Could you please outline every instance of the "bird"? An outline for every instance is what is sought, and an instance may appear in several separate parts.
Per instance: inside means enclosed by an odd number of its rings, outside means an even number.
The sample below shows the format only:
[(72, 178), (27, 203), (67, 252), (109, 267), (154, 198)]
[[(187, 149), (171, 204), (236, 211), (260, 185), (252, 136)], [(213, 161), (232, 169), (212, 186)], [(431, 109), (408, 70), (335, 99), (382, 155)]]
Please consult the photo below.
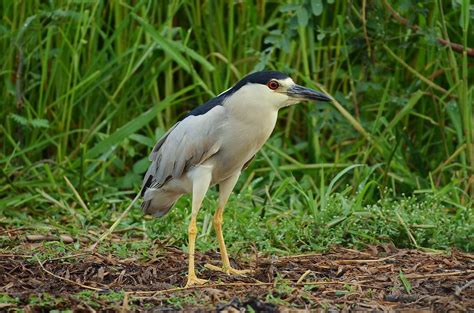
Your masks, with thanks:
[(287, 74), (277, 71), (258, 71), (247, 75), (230, 88), (192, 110), (173, 126), (158, 140), (149, 157), (150, 165), (144, 177), (141, 193), (143, 198), (142, 207), (145, 213), (160, 217), (169, 212), (179, 198), (186, 194), (192, 194), (191, 217), (188, 228), (188, 271), (186, 287), (204, 284), (208, 281), (198, 278), (195, 269), (195, 245), (197, 230), (196, 220), (204, 198), (209, 188), (215, 185), (219, 186), (218, 204), (213, 219), (213, 224), (219, 245), (222, 267), (206, 265), (210, 269), (220, 271), (230, 275), (246, 275), (252, 270), (239, 270), (231, 267), (222, 229), (224, 208), (241, 173), (268, 139), (275, 127), (279, 110), (303, 101), (332, 101), (329, 96), (321, 92), (298, 85)]

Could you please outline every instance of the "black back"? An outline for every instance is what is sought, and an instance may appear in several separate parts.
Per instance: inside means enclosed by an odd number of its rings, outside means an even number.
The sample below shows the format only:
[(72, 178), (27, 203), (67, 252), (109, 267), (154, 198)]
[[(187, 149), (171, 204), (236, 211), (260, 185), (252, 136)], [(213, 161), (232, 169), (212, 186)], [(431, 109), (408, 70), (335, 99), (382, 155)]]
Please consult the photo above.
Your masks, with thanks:
[(234, 93), (242, 87), (249, 83), (263, 84), (265, 85), (272, 79), (277, 79), (279, 80), (288, 78), (289, 76), (283, 73), (276, 71), (262, 71), (258, 72), (252, 73), (242, 79), (235, 85), (230, 89), (219, 95), (213, 98), (201, 105), (192, 110), (184, 117), (201, 115), (206, 113), (216, 106), (223, 104), (223, 100), (227, 97)]

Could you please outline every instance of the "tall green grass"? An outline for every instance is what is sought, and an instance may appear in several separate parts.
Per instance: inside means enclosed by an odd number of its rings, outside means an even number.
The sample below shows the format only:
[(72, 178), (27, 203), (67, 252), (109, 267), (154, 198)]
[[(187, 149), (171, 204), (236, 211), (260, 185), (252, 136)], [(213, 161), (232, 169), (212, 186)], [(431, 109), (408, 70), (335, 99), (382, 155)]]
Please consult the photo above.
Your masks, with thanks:
[[(472, 58), (440, 45), (435, 38), (444, 38), (467, 47), (474, 47), (472, 11), (468, 0), (453, 2), (394, 2), (393, 6), (410, 24), (404, 26), (392, 18), (383, 3), (369, 2), (364, 13), (359, 3), (343, 1), (306, 1), (290, 4), (262, 1), (141, 1), (131, 3), (124, 1), (1, 1), (0, 6), (0, 82), (1, 144), (0, 148), (1, 188), (0, 210), (6, 217), (1, 223), (23, 223), (26, 215), (47, 219), (58, 228), (61, 224), (53, 220), (64, 215), (78, 225), (89, 225), (106, 210), (124, 206), (129, 196), (136, 192), (148, 164), (146, 158), (156, 139), (187, 111), (226, 89), (247, 73), (266, 68), (287, 72), (298, 82), (309, 87), (322, 88), (334, 97), (334, 103), (298, 105), (283, 111), (274, 135), (241, 180), (239, 190), (246, 194), (251, 189), (254, 199), (238, 205), (260, 207), (291, 207), (295, 197), (304, 201), (313, 219), (333, 208), (336, 198), (343, 194), (337, 218), (328, 225), (350, 222), (354, 212), (367, 210), (381, 200), (396, 211), (398, 200), (413, 197), (424, 203), (437, 199), (437, 207), (450, 223), (465, 226), (472, 218), (474, 183), (473, 103), (474, 97)], [(419, 215), (428, 216), (433, 213), (421, 204)], [(293, 177), (305, 181), (304, 189), (291, 182)], [(394, 215), (397, 225), (408, 233), (417, 229), (403, 226)], [(469, 228), (455, 237), (469, 236)], [(409, 25), (418, 25), (420, 30), (416, 33)]]

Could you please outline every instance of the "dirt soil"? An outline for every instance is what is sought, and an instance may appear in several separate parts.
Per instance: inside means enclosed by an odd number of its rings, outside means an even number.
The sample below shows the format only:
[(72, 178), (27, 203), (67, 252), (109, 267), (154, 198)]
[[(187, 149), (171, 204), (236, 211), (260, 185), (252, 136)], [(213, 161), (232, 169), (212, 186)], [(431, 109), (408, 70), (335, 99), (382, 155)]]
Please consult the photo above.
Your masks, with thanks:
[[(337, 247), (329, 253), (275, 257), (259, 255), (247, 256), (247, 260), (240, 260), (233, 265), (238, 268), (252, 268), (254, 273), (245, 277), (232, 277), (204, 268), (205, 263), (219, 264), (219, 255), (215, 253), (198, 254), (197, 261), (200, 277), (211, 280), (208, 285), (188, 289), (184, 288), (187, 269), (187, 255), (177, 248), (164, 247), (155, 259), (145, 261), (134, 259), (121, 259), (108, 255), (86, 253), (40, 262), (38, 258), (28, 255), (0, 255), (0, 299), (17, 298), (16, 303), (0, 302), (0, 311), (13, 310), (19, 307), (31, 312), (70, 308), (81, 311), (121, 311), (145, 309), (155, 312), (183, 310), (190, 311), (211, 311), (242, 312), (251, 308), (258, 312), (274, 312), (302, 310), (357, 311), (409, 311), (413, 310), (445, 312), (450, 311), (474, 311), (474, 255), (453, 251), (448, 255), (428, 253), (414, 250), (402, 250), (389, 246), (371, 248), (366, 251), (358, 251)], [(119, 298), (113, 298), (114, 291), (121, 292)], [(30, 300), (36, 295), (35, 301)]]

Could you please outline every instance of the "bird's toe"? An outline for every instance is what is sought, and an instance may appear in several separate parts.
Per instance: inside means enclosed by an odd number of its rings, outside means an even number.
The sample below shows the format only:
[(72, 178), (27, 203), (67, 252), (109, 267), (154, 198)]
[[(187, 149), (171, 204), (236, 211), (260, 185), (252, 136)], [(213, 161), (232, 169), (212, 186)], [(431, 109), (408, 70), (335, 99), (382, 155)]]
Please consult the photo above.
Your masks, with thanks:
[(232, 275), (245, 276), (245, 275), (253, 273), (254, 271), (249, 269), (241, 270), (235, 269), (231, 267), (227, 269), (226, 273), (230, 275)]
[(210, 270), (222, 272), (232, 276), (244, 276), (253, 272), (253, 270), (248, 270), (250, 269), (245, 270), (241, 270), (235, 269), (230, 266), (226, 266), (220, 267), (210, 264), (205, 264), (205, 267)]
[(202, 285), (208, 283), (208, 280), (204, 279), (197, 278), (196, 276), (188, 276), (188, 279), (185, 288), (186, 288), (198, 285)]

